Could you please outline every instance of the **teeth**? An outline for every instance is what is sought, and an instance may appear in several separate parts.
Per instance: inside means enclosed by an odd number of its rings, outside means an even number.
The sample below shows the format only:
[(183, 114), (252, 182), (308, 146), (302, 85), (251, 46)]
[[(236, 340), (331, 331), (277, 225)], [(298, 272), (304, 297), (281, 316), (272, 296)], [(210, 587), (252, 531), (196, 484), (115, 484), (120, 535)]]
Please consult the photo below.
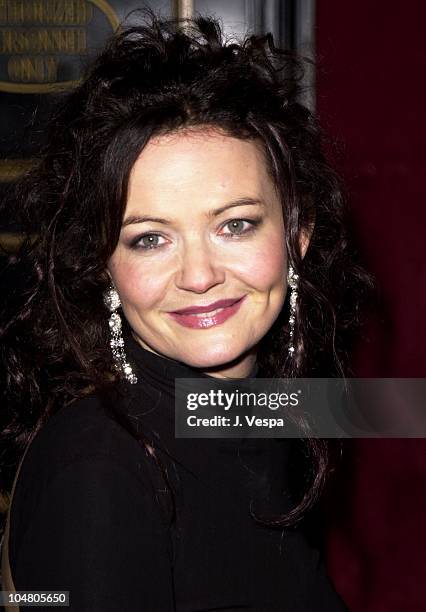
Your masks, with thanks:
[(223, 310), (225, 308), (219, 308), (210, 312), (194, 314), (189, 315), (191, 316), (195, 316), (199, 318), (203, 318), (210, 317), (214, 316), (215, 314)]

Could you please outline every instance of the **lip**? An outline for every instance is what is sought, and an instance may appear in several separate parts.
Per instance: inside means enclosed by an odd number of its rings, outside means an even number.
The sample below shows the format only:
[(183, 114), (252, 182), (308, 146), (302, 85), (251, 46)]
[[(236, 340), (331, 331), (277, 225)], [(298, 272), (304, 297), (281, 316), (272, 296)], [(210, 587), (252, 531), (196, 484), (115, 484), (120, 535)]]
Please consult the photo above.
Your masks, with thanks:
[(211, 312), (216, 309), (221, 308), (225, 308), (230, 306), (243, 298), (233, 298), (231, 299), (222, 299), (210, 304), (198, 306), (193, 306), (186, 308), (173, 311), (173, 313), (178, 314), (194, 314), (207, 313)]
[[(182, 326), (194, 329), (206, 329), (223, 323), (231, 317), (238, 311), (246, 297), (246, 295), (238, 299), (222, 300), (203, 307), (193, 307), (179, 311), (170, 312), (167, 314)], [(221, 310), (213, 314), (208, 313), (220, 308)], [(200, 316), (201, 313), (207, 313), (205, 316)]]

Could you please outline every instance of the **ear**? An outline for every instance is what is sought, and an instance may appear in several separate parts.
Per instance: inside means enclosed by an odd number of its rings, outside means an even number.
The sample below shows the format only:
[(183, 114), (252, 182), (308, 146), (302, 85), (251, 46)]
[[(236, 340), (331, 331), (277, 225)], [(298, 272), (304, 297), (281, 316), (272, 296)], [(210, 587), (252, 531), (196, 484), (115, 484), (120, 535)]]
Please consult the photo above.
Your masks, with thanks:
[(105, 268), (105, 274), (107, 279), (110, 284), (114, 287), (114, 285), (112, 277), (110, 271), (109, 272), (108, 268)]
[(314, 226), (314, 224), (313, 224), (308, 227), (301, 230), (299, 238), (299, 245), (300, 253), (303, 260), (309, 245), (313, 230)]

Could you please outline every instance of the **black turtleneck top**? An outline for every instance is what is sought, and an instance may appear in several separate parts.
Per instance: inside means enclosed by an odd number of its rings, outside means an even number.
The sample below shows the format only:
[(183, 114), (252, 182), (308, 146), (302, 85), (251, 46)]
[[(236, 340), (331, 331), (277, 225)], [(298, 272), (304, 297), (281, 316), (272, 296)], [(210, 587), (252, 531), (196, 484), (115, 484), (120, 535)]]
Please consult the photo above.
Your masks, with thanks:
[[(284, 512), (291, 507), (287, 491), (290, 439), (186, 439), (174, 437), (174, 378), (191, 378), (207, 376), (185, 364), (154, 354), (127, 337), (126, 351), (139, 380), (135, 386), (124, 382), (106, 397), (88, 396), (58, 410), (33, 439), (22, 465), (13, 500), (10, 523), (9, 560), (16, 590), (67, 590), (70, 595), (70, 610), (78, 612), (188, 612), (203, 611), (308, 612), (338, 612), (348, 610), (328, 580), (319, 551), (310, 547), (302, 531), (265, 526), (253, 520), (250, 511), (269, 517)], [(123, 418), (154, 448), (155, 458), (121, 424)]]

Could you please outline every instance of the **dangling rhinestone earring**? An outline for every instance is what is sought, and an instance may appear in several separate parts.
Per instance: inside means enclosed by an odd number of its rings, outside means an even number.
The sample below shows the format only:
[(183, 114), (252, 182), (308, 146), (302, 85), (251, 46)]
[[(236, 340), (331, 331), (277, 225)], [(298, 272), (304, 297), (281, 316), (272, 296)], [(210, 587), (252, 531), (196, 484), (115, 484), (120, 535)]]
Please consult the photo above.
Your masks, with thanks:
[(296, 306), (298, 294), (297, 290), (298, 286), (299, 275), (295, 274), (292, 266), (290, 264), (288, 271), (288, 276), (287, 280), (291, 290), (290, 295), (290, 305), (289, 328), (289, 334), (290, 338), (288, 350), (289, 356), (293, 357), (295, 350), (293, 342), (294, 334), (294, 330), (296, 318)]
[(121, 372), (129, 383), (133, 384), (137, 384), (137, 378), (127, 360), (124, 350), (124, 340), (122, 334), (122, 323), (121, 318), (117, 310), (121, 304), (119, 296), (114, 287), (110, 286), (104, 293), (103, 296), (104, 302), (111, 313), (109, 320), (109, 324), (111, 336), (110, 344), (115, 363), (116, 369)]

